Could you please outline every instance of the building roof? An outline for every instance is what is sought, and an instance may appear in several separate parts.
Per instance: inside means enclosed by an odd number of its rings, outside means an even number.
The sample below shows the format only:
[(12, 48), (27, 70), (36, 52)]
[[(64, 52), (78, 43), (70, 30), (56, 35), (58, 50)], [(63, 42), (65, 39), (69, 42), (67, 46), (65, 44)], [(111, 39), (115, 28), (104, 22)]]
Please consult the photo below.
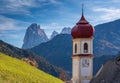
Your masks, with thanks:
[(88, 38), (93, 37), (94, 33), (94, 27), (90, 24), (89, 23), (85, 18), (83, 13), (82, 11), (82, 15), (81, 18), (72, 29), (71, 32), (72, 37), (75, 38)]

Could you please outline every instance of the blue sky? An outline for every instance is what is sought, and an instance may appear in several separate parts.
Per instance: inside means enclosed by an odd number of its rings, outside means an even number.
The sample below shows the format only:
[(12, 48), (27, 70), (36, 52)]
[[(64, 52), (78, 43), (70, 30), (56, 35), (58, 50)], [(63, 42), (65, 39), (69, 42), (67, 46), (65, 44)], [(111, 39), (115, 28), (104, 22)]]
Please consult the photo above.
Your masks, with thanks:
[(80, 19), (81, 15), (81, 5), (84, 4), (84, 13), (87, 20), (94, 26), (98, 24), (99, 24), (111, 21), (118, 19), (120, 19), (120, 0), (0, 0), (0, 39), (5, 41), (15, 46), (20, 47), (22, 46), (23, 42), (24, 35), (27, 28), (31, 23), (35, 23), (40, 24), (41, 28), (44, 29), (48, 36), (49, 38), (53, 30), (60, 32), (63, 27), (73, 27), (78, 20)]

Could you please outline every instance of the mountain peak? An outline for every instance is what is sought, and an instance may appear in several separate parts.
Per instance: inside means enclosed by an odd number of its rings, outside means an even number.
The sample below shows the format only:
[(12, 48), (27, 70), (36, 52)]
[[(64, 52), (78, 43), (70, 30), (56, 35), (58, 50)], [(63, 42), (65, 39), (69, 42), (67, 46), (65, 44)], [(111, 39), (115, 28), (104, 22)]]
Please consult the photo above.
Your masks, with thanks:
[(57, 31), (53, 31), (51, 35), (50, 39), (53, 39), (57, 34), (58, 36), (58, 32)]
[(35, 24), (37, 23), (32, 23), (27, 29), (27, 30), (38, 31), (40, 29), (40, 25)]
[(70, 34), (71, 32), (71, 28), (69, 27), (64, 27), (61, 32), (61, 34)]
[(24, 39), (24, 43), (22, 47), (22, 48), (26, 49), (31, 48), (38, 45), (38, 44), (48, 41), (48, 38), (45, 32), (44, 33), (44, 29), (41, 29), (39, 24), (38, 26), (36, 23), (35, 23), (32, 24), (27, 28)]

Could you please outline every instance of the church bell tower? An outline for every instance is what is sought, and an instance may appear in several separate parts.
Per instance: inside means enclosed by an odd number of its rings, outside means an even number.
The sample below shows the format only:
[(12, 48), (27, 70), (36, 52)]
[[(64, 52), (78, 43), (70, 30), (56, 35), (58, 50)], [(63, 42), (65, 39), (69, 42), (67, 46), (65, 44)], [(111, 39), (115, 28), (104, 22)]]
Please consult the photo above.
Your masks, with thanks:
[(72, 63), (72, 83), (89, 83), (93, 76), (93, 39), (94, 31), (94, 27), (90, 24), (89, 23), (85, 18), (84, 16), (83, 9), (82, 10), (82, 14), (81, 18), (72, 29), (71, 32), (71, 34), (73, 38), (73, 48)]

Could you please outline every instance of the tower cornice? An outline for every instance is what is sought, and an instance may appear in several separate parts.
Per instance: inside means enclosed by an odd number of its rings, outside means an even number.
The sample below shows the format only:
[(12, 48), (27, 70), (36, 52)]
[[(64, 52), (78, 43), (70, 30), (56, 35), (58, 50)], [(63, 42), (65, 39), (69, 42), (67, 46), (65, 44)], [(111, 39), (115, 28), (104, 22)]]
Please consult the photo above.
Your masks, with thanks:
[(93, 55), (91, 54), (75, 54), (71, 57), (93, 57)]
[(72, 40), (74, 41), (85, 40), (93, 40), (94, 38), (95, 37), (92, 37), (88, 38), (76, 38)]

